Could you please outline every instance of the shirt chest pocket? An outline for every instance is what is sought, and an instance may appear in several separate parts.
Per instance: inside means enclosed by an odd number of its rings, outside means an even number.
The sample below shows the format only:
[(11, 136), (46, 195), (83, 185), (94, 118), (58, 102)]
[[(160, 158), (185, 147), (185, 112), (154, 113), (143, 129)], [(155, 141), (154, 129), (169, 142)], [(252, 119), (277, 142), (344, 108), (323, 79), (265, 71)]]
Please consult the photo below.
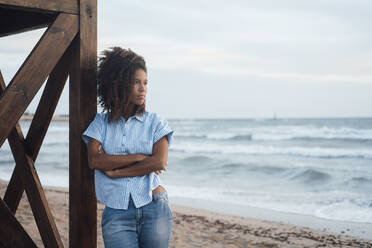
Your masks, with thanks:
[(128, 150), (130, 154), (141, 154), (150, 155), (152, 154), (153, 142), (152, 140), (136, 140), (136, 141), (128, 145)]

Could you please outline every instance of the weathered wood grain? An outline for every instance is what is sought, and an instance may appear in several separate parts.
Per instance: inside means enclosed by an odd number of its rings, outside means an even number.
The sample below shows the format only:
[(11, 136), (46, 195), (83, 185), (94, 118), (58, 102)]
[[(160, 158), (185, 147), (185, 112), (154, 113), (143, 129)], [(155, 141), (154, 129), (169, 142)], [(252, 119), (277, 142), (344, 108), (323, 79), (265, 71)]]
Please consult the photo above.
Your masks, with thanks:
[[(21, 175), (22, 171), (18, 171), (21, 170), (21, 166), (16, 166), (14, 170), (10, 181), (7, 188), (6, 192), (4, 196), (4, 200), (10, 210), (13, 214), (15, 214), (24, 190), (24, 186)], [(0, 94), (5, 90), (6, 86), (1, 71), (0, 72)], [(15, 128), (20, 129), (19, 123), (17, 122)]]
[(53, 1), (47, 0), (0, 0), (0, 6), (5, 7), (9, 7), (18, 9), (35, 10), (51, 12), (61, 12), (73, 14), (77, 14), (79, 13), (79, 9), (78, 0), (61, 0), (57, 1), (57, 0)]
[(69, 247), (96, 247), (97, 241), (97, 205), (94, 187), (94, 175), (93, 170), (89, 169), (87, 158), (87, 153), (85, 145), (81, 139), (81, 135), (95, 115), (97, 110), (97, 86), (96, 79), (97, 57), (97, 4), (96, 0), (80, 0), (80, 29), (79, 38), (74, 41), (75, 48), (73, 67), (70, 74), (70, 108), (69, 113), (70, 129), (69, 170), (70, 174), (69, 181), (69, 188), (70, 196), (69, 200), (70, 210)]

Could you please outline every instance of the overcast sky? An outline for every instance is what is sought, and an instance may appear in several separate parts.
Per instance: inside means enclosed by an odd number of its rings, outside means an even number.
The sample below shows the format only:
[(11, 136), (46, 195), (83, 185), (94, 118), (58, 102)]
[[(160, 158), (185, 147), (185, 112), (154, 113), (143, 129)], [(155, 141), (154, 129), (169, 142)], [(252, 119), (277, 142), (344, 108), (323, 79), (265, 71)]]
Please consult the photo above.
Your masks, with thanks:
[[(372, 34), (370, 26), (372, 19), (372, 2), (368, 0), (300, 0), (221, 1), (163, 1), (98, 1), (98, 51), (113, 46), (130, 48), (145, 58), (148, 67), (149, 89), (147, 101), (148, 109), (168, 118), (269, 118), (275, 114), (280, 117), (372, 117)], [(0, 68), (8, 84), (45, 29), (17, 35), (0, 38)], [(68, 87), (66, 87), (57, 109), (57, 114), (68, 113)], [(27, 110), (33, 112), (36, 108), (41, 91)]]

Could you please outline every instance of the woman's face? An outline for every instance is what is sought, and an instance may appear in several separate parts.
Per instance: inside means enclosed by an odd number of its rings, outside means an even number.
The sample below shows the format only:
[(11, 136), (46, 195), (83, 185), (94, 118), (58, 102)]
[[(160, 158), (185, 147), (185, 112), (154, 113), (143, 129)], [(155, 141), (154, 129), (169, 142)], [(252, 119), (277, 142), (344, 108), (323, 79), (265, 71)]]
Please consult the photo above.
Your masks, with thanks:
[(129, 98), (129, 102), (134, 104), (137, 105), (141, 105), (145, 103), (145, 100), (147, 92), (147, 76), (146, 72), (142, 69), (138, 69), (135, 71), (134, 78), (134, 85), (132, 86), (132, 90), (131, 94)]

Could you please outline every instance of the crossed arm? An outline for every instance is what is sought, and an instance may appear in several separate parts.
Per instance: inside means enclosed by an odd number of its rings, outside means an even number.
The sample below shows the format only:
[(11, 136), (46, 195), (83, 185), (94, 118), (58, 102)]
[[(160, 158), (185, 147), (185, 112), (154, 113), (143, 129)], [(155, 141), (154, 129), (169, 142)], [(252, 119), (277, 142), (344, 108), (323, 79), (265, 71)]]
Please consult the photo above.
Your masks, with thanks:
[(116, 155), (112, 155), (104, 153), (100, 142), (92, 138), (89, 140), (88, 147), (88, 157), (89, 167), (92, 169), (97, 169), (103, 171), (107, 175), (113, 178), (122, 177), (127, 177), (142, 176), (154, 172), (159, 173), (164, 170), (166, 170), (166, 164), (168, 153), (168, 141), (166, 136), (164, 136), (153, 145), (153, 150), (151, 156), (140, 154)]

